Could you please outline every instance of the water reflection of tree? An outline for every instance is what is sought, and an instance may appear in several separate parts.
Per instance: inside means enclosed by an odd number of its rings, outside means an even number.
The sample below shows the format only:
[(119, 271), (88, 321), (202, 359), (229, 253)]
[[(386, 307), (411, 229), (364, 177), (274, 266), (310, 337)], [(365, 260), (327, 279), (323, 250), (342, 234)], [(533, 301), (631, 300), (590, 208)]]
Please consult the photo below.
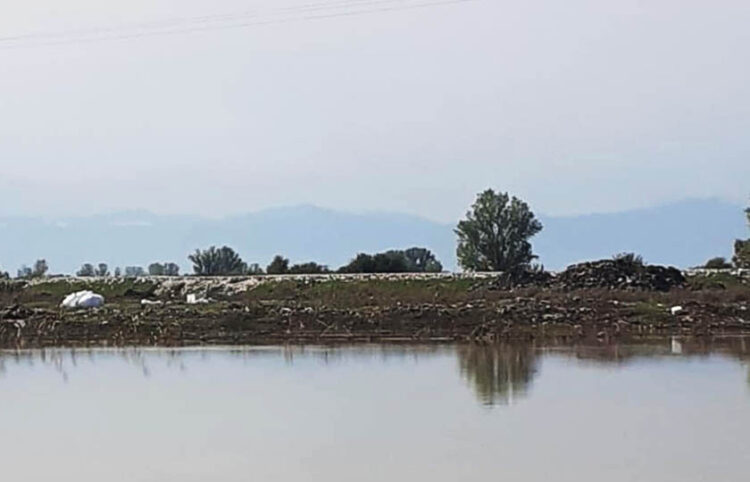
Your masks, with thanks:
[(525, 396), (537, 371), (538, 359), (534, 346), (529, 344), (501, 344), (475, 344), (459, 346), (457, 350), (461, 374), (472, 386), (477, 396), (482, 403), (489, 405), (509, 404), (518, 398)]

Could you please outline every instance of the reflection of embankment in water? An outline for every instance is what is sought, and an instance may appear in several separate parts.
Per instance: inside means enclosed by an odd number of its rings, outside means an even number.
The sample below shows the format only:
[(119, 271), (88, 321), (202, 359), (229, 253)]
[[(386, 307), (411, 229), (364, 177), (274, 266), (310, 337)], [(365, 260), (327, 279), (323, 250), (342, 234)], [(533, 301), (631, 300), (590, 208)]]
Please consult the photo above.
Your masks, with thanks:
[(149, 377), (153, 368), (157, 366), (187, 371), (191, 363), (208, 361), (216, 356), (229, 357), (248, 364), (261, 358), (281, 358), (287, 365), (292, 366), (301, 359), (312, 360), (324, 366), (344, 363), (350, 360), (379, 360), (385, 362), (391, 359), (418, 361), (422, 358), (441, 354), (452, 354), (454, 346), (446, 344), (362, 344), (360, 345), (295, 345), (273, 346), (221, 346), (176, 348), (146, 347), (112, 348), (58, 348), (23, 350), (0, 350), (0, 377), (12, 366), (35, 366), (50, 367), (59, 373), (66, 382), (69, 377), (69, 373), (82, 363), (93, 365), (105, 359), (117, 359), (141, 371), (144, 377)]
[(85, 363), (91, 365), (107, 360), (119, 359), (149, 377), (153, 370), (164, 368), (181, 372), (189, 371), (191, 364), (206, 362), (216, 357), (229, 357), (249, 366), (260, 359), (281, 359), (287, 366), (313, 361), (323, 367), (355, 361), (379, 362), (383, 363), (427, 360), (436, 356), (456, 356), (461, 376), (471, 387), (479, 401), (486, 405), (507, 405), (526, 396), (534, 379), (541, 370), (541, 358), (551, 356), (571, 359), (584, 364), (623, 366), (639, 360), (662, 358), (725, 356), (750, 365), (750, 337), (723, 337), (661, 338), (648, 340), (640, 339), (632, 343), (610, 343), (598, 342), (572, 343), (565, 341), (536, 344), (532, 342), (518, 342), (475, 344), (379, 344), (357, 345), (308, 345), (184, 348), (120, 348), (13, 350), (0, 350), (0, 377), (12, 367), (33, 367), (40, 366), (54, 369), (66, 382), (77, 367)]
[(525, 396), (537, 371), (538, 363), (538, 352), (533, 344), (505, 343), (496, 343), (492, 344), (480, 344), (462, 345), (456, 348), (461, 374), (469, 383), (482, 403), (487, 405), (512, 404), (515, 399)]
[(722, 355), (742, 361), (750, 360), (750, 337), (744, 336), (720, 336), (716, 337), (656, 337), (652, 339), (639, 339), (633, 342), (605, 343), (587, 343), (553, 342), (545, 343), (543, 350), (545, 354), (552, 353), (573, 357), (579, 360), (591, 363), (614, 364), (622, 364), (645, 358), (674, 357), (702, 357), (714, 355)]
[[(17, 350), (0, 350), (0, 377), (6, 373), (10, 366), (19, 366), (34, 367), (39, 366), (52, 368), (59, 373), (63, 380), (67, 382), (69, 378), (69, 373), (84, 363), (95, 365), (102, 355), (114, 358), (118, 358), (141, 371), (144, 377), (149, 377), (151, 373), (145, 351), (139, 348), (121, 349), (100, 349), (55, 348), (51, 349)], [(167, 367), (177, 367), (184, 370), (185, 366), (177, 354), (167, 350), (159, 354), (159, 358), (164, 360)]]

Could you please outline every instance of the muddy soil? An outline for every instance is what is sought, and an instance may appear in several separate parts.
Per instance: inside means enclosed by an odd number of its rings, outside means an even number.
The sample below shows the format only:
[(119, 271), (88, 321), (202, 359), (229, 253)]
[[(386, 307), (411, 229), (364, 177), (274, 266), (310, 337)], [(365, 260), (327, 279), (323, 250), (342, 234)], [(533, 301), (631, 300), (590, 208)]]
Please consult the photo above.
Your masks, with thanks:
[(67, 310), (59, 308), (60, 289), (81, 288), (77, 285), (33, 285), (0, 296), (0, 348), (24, 348), (58, 346), (181, 346), (185, 345), (402, 341), (443, 341), (535, 339), (606, 340), (662, 335), (686, 335), (705, 336), (750, 332), (750, 287), (744, 284), (698, 289), (683, 287), (664, 292), (600, 289), (556, 289), (535, 287), (501, 291), (491, 282), (452, 278), (417, 280), (395, 279), (311, 282), (295, 280), (256, 285), (253, 289), (217, 294), (208, 304), (188, 305), (181, 297), (185, 294), (161, 289), (157, 284), (111, 285), (105, 308), (87, 310)]

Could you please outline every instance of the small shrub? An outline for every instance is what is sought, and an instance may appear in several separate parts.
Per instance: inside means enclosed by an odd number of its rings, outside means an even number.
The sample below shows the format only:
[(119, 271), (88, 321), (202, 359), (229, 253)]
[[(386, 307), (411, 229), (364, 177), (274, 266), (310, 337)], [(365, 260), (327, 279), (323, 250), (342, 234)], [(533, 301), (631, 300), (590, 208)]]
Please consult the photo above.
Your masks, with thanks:
[(727, 261), (724, 257), (715, 257), (710, 259), (705, 263), (704, 268), (707, 269), (732, 269), (732, 264)]
[(80, 277), (91, 277), (95, 276), (95, 269), (93, 265), (89, 263), (86, 263), (82, 265), (81, 269), (75, 274)]
[(25, 265), (22, 265), (17, 271), (17, 276), (15, 276), (19, 279), (28, 279), (32, 278), (33, 272), (31, 268)]
[(636, 267), (641, 267), (645, 264), (642, 256), (631, 252), (632, 253), (619, 253), (613, 256), (613, 260), (618, 263), (625, 265)]

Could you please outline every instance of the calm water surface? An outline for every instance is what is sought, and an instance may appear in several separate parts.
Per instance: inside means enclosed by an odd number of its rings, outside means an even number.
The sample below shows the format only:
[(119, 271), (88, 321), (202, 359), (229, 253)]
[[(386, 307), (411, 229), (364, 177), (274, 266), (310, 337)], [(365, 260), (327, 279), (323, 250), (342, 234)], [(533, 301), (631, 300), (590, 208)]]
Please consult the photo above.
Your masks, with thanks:
[(641, 345), (599, 346), (468, 345), (434, 346), (281, 347), (245, 349), (4, 352), (0, 356), (0, 455), (3, 480), (24, 481), (60, 480), (83, 481), (357, 481), (412, 480), (439, 481), (502, 479), (516, 481), (748, 481), (750, 475), (750, 340), (735, 338), (705, 342), (666, 340)]

